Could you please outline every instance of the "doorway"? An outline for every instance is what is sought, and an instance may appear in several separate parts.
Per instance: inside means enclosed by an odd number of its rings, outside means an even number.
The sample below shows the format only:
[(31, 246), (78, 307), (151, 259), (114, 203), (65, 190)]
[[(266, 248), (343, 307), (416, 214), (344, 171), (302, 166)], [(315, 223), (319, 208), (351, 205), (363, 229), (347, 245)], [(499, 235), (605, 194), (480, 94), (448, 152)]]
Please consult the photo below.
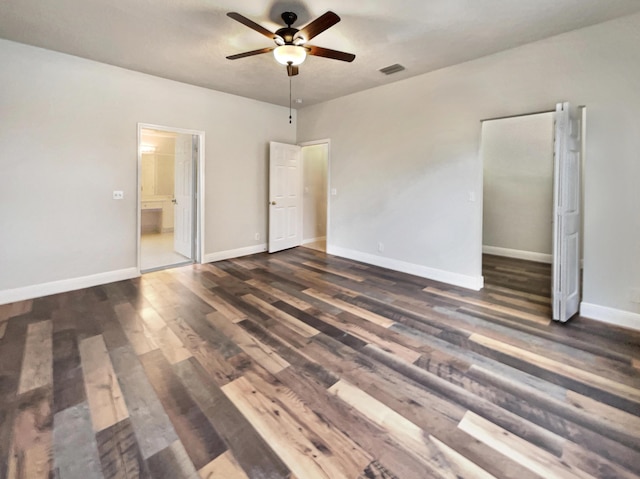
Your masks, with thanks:
[(139, 215), (138, 242), (139, 259), (138, 264), (141, 272), (148, 272), (197, 262), (201, 259), (200, 236), (202, 225), (200, 220), (201, 202), (200, 194), (202, 181), (200, 171), (203, 136), (202, 132), (197, 132), (150, 125), (139, 125), (138, 131), (139, 167), (138, 174), (139, 182), (138, 211)]
[[(567, 131), (559, 128), (558, 118), (567, 119), (569, 104), (559, 104), (557, 110), (511, 117), (486, 120), (482, 122), (481, 156), (483, 165), (483, 209), (482, 262), (486, 288), (491, 293), (508, 291), (511, 296), (530, 302), (530, 307), (558, 319), (556, 306), (561, 289), (556, 274), (570, 255), (564, 251), (558, 256), (558, 247), (564, 234), (558, 231), (558, 214), (567, 208), (558, 209), (558, 190), (582, 191), (580, 178), (576, 178), (576, 184), (568, 184), (576, 177), (563, 167), (563, 175), (559, 175), (558, 159), (559, 149), (569, 136), (578, 138), (584, 143), (585, 108), (578, 116), (581, 127), (580, 135), (576, 135), (574, 122)], [(582, 248), (575, 252), (575, 259), (582, 258)], [(582, 240), (581, 227), (574, 235)], [(585, 148), (576, 148), (578, 156)], [(576, 205), (577, 215), (583, 207)], [(567, 273), (573, 260), (569, 259)], [(584, 154), (577, 161), (584, 162)], [(576, 277), (580, 274), (576, 268)]]
[(301, 144), (303, 172), (303, 246), (320, 251), (326, 252), (327, 246), (329, 182), (329, 144), (328, 140)]
[[(273, 253), (285, 249), (302, 246), (326, 252), (329, 238), (330, 205), (329, 200), (330, 140), (326, 139), (302, 143), (298, 145), (270, 142), (268, 216), (268, 252)], [(335, 195), (336, 191), (331, 189), (331, 195)]]
[(481, 153), (483, 160), (483, 253), (550, 264), (552, 260), (553, 238), (553, 177), (554, 137), (554, 111), (485, 121), (482, 124), (482, 140)]

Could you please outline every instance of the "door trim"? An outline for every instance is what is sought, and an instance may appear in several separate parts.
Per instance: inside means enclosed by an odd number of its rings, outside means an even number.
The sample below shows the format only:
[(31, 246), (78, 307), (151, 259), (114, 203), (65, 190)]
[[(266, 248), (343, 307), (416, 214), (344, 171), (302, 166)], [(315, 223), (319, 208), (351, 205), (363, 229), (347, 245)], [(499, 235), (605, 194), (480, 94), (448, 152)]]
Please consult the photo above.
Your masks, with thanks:
[(196, 130), (172, 127), (161, 125), (145, 123), (137, 123), (137, 142), (136, 151), (137, 157), (136, 204), (137, 210), (136, 229), (137, 273), (141, 276), (141, 199), (142, 165), (142, 154), (140, 149), (142, 133), (142, 129), (152, 129), (171, 132), (173, 133), (194, 135), (199, 137), (199, 144), (197, 160), (197, 164), (195, 171), (197, 177), (194, 183), (195, 193), (195, 201), (196, 211), (194, 225), (194, 263), (202, 263), (204, 256), (204, 236), (205, 226), (204, 203), (205, 167), (204, 169), (205, 157), (205, 132), (201, 130)]
[(327, 194), (326, 217), (326, 245), (325, 252), (328, 253), (331, 239), (330, 221), (331, 213), (331, 140), (327, 138), (328, 139), (322, 139), (298, 143), (298, 146), (302, 147), (326, 144), (327, 146)]

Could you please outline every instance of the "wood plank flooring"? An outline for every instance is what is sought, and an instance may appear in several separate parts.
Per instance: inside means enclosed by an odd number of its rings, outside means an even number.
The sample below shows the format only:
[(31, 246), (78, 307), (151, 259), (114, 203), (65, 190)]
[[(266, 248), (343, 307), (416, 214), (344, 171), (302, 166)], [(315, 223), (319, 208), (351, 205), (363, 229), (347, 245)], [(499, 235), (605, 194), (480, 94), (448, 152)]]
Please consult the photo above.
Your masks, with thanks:
[(264, 254), (146, 274), (140, 278), (0, 307), (0, 478), (204, 478), (237, 479), (549, 478), (640, 478), (640, 334), (577, 317), (565, 326), (550, 321), (548, 265), (486, 256), (484, 270), (487, 286), (479, 293), (335, 257), (307, 248), (298, 248), (272, 255)]

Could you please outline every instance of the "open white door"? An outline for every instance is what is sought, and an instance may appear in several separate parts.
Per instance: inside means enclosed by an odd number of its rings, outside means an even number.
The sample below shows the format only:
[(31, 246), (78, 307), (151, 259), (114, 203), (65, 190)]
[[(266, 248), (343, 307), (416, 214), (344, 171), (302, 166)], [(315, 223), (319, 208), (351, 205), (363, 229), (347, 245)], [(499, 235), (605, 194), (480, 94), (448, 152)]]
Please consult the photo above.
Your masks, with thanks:
[(300, 146), (274, 142), (270, 142), (269, 183), (269, 228), (268, 251), (271, 253), (297, 246), (302, 245), (302, 183), (301, 150)]
[(580, 144), (581, 125), (577, 109), (566, 103), (559, 103), (556, 108), (554, 158), (554, 228), (552, 293), (553, 319), (564, 322), (578, 312), (580, 299)]
[(186, 134), (178, 134), (175, 141), (175, 165), (174, 214), (174, 250), (180, 254), (188, 258), (192, 258), (193, 253), (192, 248), (193, 243), (192, 239), (193, 225), (193, 176), (193, 139), (192, 135)]

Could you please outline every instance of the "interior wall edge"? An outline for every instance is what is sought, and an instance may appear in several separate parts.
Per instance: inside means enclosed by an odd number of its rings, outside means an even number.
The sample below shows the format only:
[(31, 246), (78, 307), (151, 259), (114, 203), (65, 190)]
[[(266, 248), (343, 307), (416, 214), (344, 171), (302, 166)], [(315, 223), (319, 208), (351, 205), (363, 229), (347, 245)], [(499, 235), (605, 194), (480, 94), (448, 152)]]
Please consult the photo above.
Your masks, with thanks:
[(91, 275), (26, 286), (12, 289), (0, 290), (0, 305), (56, 294), (92, 287), (100, 285), (134, 278), (141, 275), (136, 267), (128, 268)]
[(374, 255), (358, 251), (331, 245), (327, 245), (327, 254), (331, 254), (337, 256), (389, 269), (456, 286), (472, 290), (478, 291), (484, 287), (484, 280), (483, 276), (474, 276), (464, 275), (448, 271), (428, 267), (391, 258)]
[(589, 303), (583, 302), (580, 305), (580, 316), (613, 325), (621, 327), (640, 331), (640, 314)]
[(253, 254), (261, 253), (267, 251), (267, 243), (263, 244), (245, 247), (236, 249), (228, 250), (205, 254), (202, 263), (208, 263), (241, 257)]
[(527, 251), (498, 247), (494, 246), (482, 245), (482, 251), (484, 254), (488, 254), (505, 257), (543, 263), (552, 264), (553, 260), (553, 255), (549, 254)]

